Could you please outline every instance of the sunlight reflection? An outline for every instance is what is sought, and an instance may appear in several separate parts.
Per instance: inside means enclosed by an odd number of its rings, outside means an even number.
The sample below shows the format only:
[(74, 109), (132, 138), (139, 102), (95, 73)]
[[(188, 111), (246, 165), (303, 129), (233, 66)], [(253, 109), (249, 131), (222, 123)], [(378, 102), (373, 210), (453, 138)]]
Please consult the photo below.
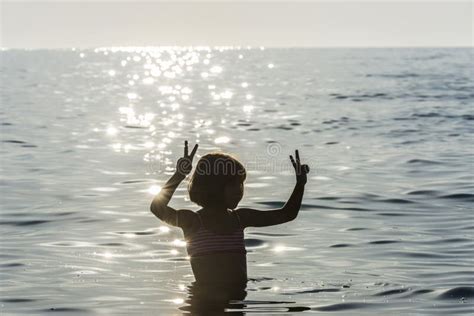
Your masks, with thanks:
[(214, 74), (218, 74), (222, 72), (223, 70), (224, 69), (220, 66), (213, 66), (210, 70), (210, 72)]
[(303, 248), (293, 247), (291, 247), (283, 245), (277, 245), (271, 250), (278, 253), (289, 251), (293, 251), (304, 250)]
[(146, 148), (150, 148), (154, 147), (155, 143), (154, 145), (154, 142), (150, 141), (146, 142), (144, 144), (145, 149)]
[(275, 246), (273, 249), (274, 252), (283, 252), (286, 248), (286, 247), (282, 245), (277, 245), (279, 246)]
[(233, 97), (233, 93), (231, 91), (227, 90), (225, 91), (222, 93), (221, 92), (221, 97), (225, 99), (231, 99)]
[[(147, 191), (149, 192), (147, 193), (154, 195), (158, 194), (161, 190), (161, 187), (157, 185), (153, 185), (149, 187)], [(161, 230), (161, 227), (165, 227), (168, 228), (165, 226), (161, 226), (160, 228)]]
[(244, 105), (243, 107), (243, 111), (247, 113), (251, 113), (253, 111), (254, 107), (253, 105)]
[(176, 239), (173, 241), (173, 245), (177, 246), (178, 247), (182, 247), (186, 246), (186, 241), (180, 240), (181, 239)]
[(160, 226), (158, 229), (161, 231), (159, 232), (168, 233), (170, 230), (171, 229), (167, 226)]
[(108, 127), (106, 131), (108, 135), (111, 135), (112, 136), (117, 134), (118, 132), (117, 128), (116, 128), (112, 126), (111, 126), (109, 127)]
[(176, 298), (171, 301), (175, 304), (180, 304), (184, 303), (184, 299), (180, 298)]
[(214, 140), (215, 144), (221, 144), (228, 143), (230, 140), (230, 138), (225, 136), (220, 136), (222, 137), (219, 137)]
[(94, 254), (100, 256), (104, 258), (109, 259), (113, 258), (114, 256), (111, 252), (107, 251), (106, 251), (102, 253), (98, 253), (94, 252)]
[(152, 77), (148, 77), (146, 78), (145, 78), (142, 80), (143, 84), (148, 85), (150, 85), (154, 83), (155, 81)]
[(135, 93), (127, 93), (127, 96), (129, 100), (132, 100), (137, 99), (138, 95)]

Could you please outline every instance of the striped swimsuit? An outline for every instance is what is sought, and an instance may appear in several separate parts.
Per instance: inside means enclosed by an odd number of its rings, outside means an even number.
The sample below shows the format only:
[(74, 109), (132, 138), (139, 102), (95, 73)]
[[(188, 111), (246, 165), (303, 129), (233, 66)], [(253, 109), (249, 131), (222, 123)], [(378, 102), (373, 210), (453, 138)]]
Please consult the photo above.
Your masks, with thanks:
[[(219, 253), (241, 253), (246, 254), (246, 251), (244, 241), (244, 233), (242, 227), (230, 233), (222, 234), (217, 234), (206, 229), (203, 224), (201, 216), (197, 213), (201, 225), (198, 231), (192, 235), (192, 237), (187, 240), (186, 246), (189, 257), (195, 257)], [(235, 214), (240, 224), (240, 219), (237, 213)]]

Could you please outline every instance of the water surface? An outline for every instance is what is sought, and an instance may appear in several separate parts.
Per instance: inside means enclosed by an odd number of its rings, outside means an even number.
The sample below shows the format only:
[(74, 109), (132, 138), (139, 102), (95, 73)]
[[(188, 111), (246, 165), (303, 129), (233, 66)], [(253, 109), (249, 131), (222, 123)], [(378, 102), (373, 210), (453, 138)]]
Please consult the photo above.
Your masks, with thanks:
[[(245, 197), (240, 205), (266, 209), (279, 207), (290, 195), (294, 182), (288, 155), (299, 147), (303, 161), (312, 167), (300, 215), (295, 221), (274, 227), (245, 229), (250, 279), (243, 300), (234, 302), (229, 312), (251, 315), (315, 313), (342, 314), (385, 314), (440, 315), (469, 314), (473, 309), (474, 292), (473, 261), (474, 229), (472, 165), (473, 101), (472, 49), (203, 49), (1, 50), (1, 219), (1, 312), (7, 314), (132, 314), (178, 315), (189, 312), (198, 301), (181, 231), (163, 224), (148, 211), (154, 194), (170, 175), (181, 152), (184, 138), (200, 144), (198, 156), (215, 149), (235, 154), (248, 169)], [(189, 201), (184, 183), (177, 191), (171, 205), (198, 210)]]

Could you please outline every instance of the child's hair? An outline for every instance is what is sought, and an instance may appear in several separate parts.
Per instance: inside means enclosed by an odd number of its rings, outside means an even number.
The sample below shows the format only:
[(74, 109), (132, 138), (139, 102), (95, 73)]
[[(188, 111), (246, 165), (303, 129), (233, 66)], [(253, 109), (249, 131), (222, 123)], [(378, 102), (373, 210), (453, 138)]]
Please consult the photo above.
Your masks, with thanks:
[(213, 152), (205, 155), (201, 157), (196, 166), (196, 168), (189, 182), (188, 188), (190, 200), (203, 207), (212, 205), (218, 203), (223, 203), (225, 198), (224, 192), (226, 184), (229, 184), (237, 182), (242, 183), (246, 180), (246, 171), (243, 165), (235, 158), (228, 154)]

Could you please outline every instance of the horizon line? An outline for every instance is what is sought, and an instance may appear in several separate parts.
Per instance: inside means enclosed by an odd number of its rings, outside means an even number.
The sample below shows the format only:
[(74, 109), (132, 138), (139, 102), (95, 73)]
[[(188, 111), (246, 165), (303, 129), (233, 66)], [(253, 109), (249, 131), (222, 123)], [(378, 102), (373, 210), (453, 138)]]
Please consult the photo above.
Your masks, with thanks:
[(0, 50), (4, 51), (7, 50), (83, 50), (118, 50), (118, 51), (126, 49), (225, 49), (234, 50), (277, 49), (368, 49), (372, 48), (376, 49), (391, 48), (474, 48), (474, 44), (469, 45), (461, 45), (445, 46), (441, 45), (425, 46), (404, 45), (396, 46), (387, 45), (387, 46), (311, 46), (269, 46), (261, 45), (257, 46), (247, 45), (157, 45), (141, 46), (133, 45), (111, 46), (70, 47), (4, 47), (0, 46)]

